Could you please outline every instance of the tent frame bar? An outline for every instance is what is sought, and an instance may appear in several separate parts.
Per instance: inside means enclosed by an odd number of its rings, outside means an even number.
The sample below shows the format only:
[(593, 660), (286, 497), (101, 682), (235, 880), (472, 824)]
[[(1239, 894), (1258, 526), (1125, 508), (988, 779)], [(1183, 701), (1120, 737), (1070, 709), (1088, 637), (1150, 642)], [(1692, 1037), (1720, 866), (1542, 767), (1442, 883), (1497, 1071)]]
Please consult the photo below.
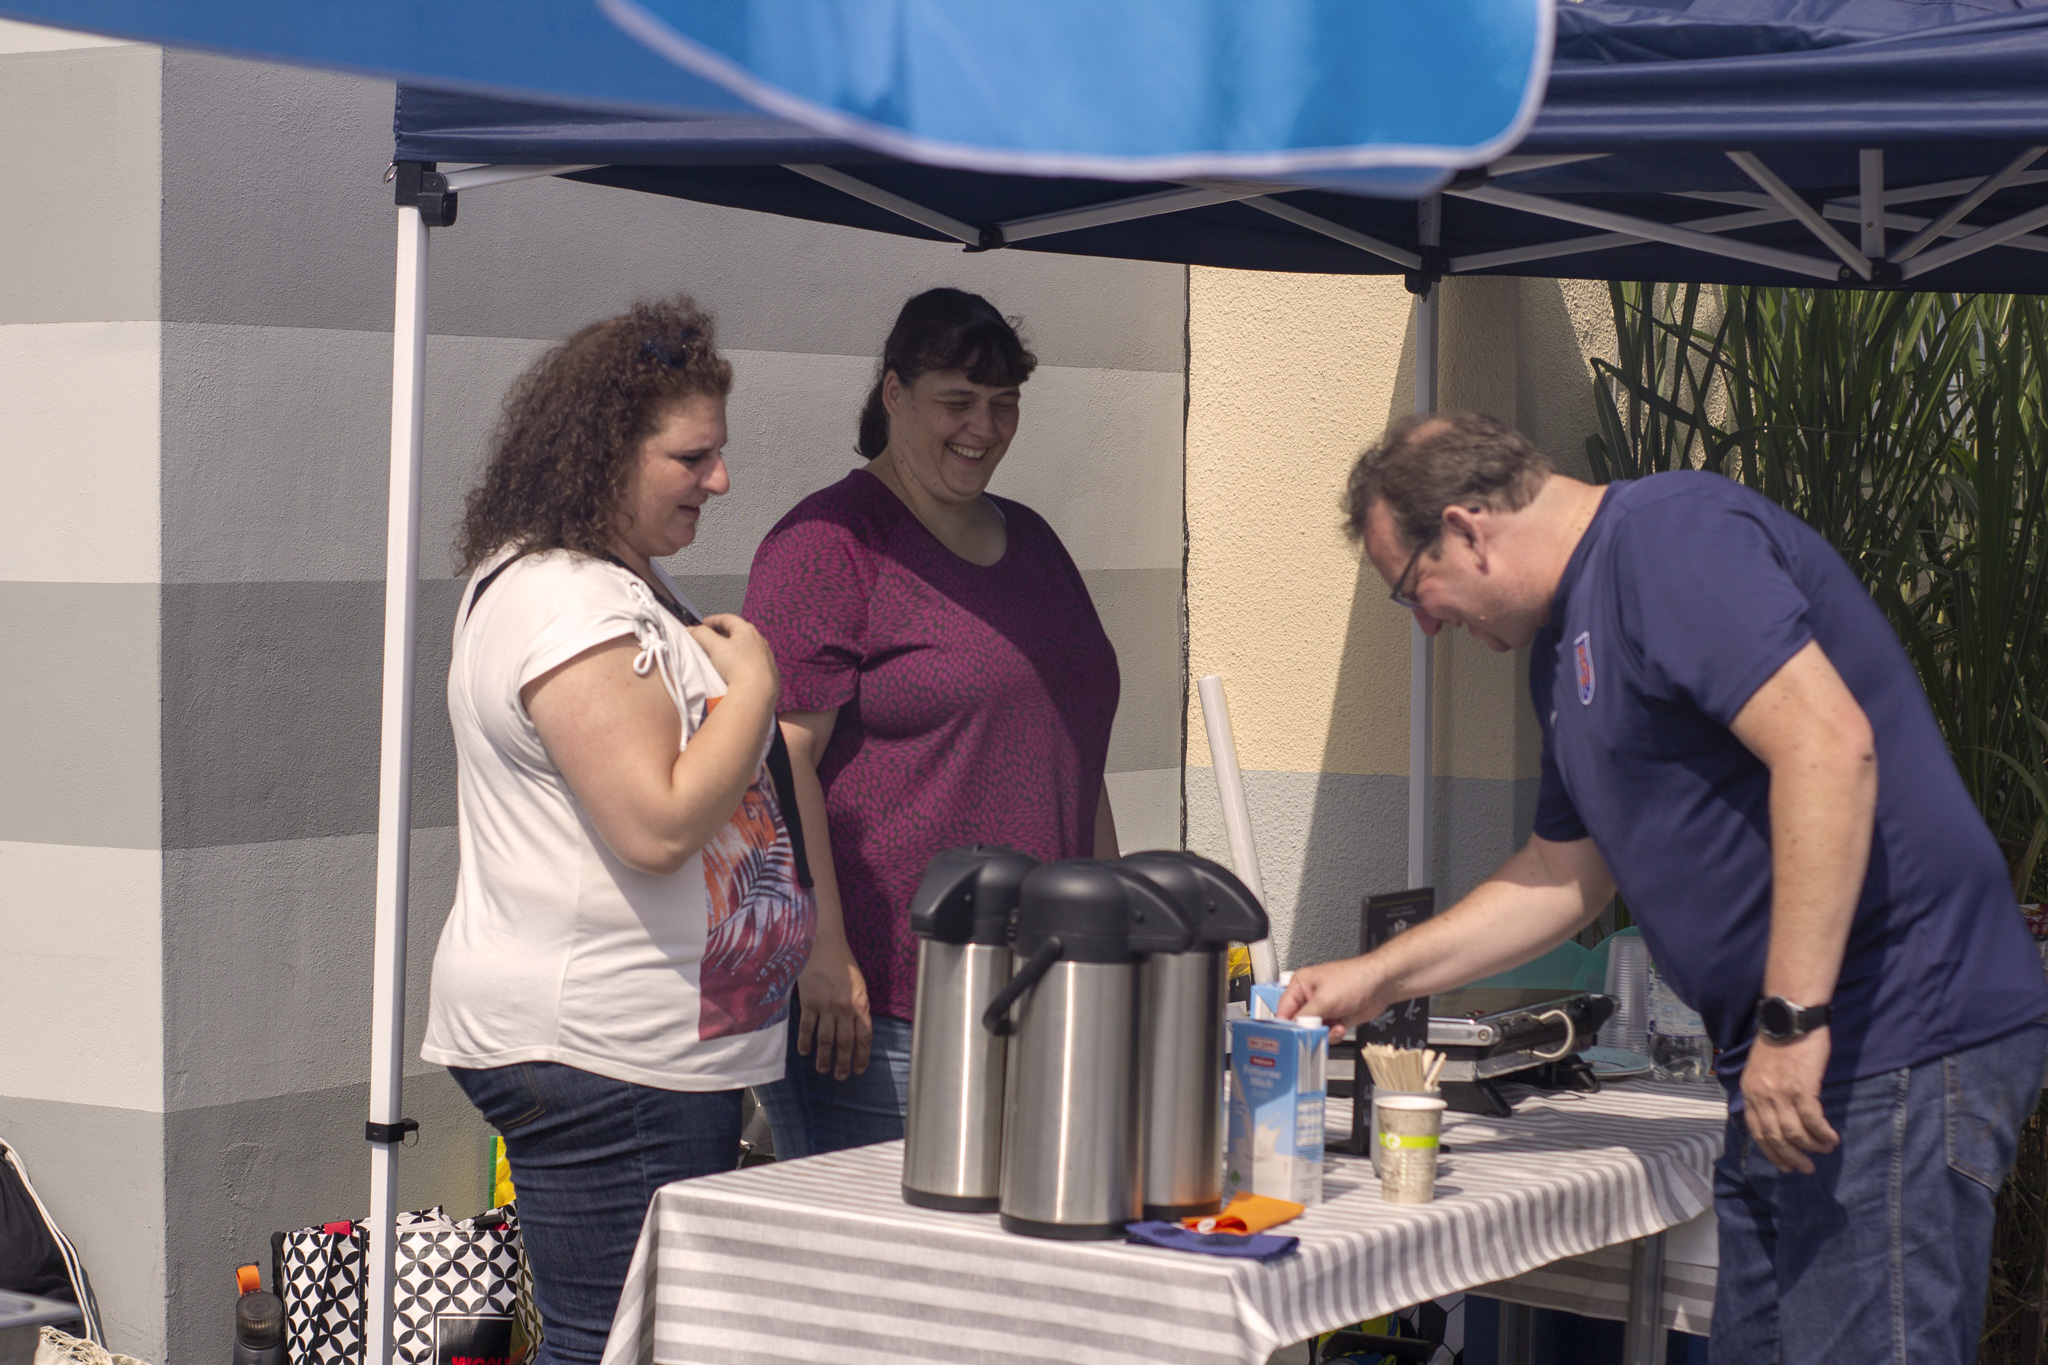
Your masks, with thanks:
[(1805, 200), (1798, 195), (1752, 153), (1731, 151), (1724, 154), (1796, 220), (1804, 226), (1861, 278), (1868, 280), (1872, 274), (1872, 262), (1854, 247)]
[[(1886, 250), (1885, 217), (1884, 152), (1880, 149), (1865, 149), (1859, 152), (1859, 247), (1866, 260), (1883, 259)], [(1828, 216), (1824, 205), (1823, 215)]]
[[(1449, 258), (1447, 274), (1462, 274), (1497, 266), (1641, 244), (1646, 238), (1626, 233), (1605, 233), (1591, 236)], [(1693, 220), (1677, 224), (1683, 228), (1708, 233), (1719, 233), (1784, 222), (1788, 215), (1775, 207)]]
[(1888, 257), (1893, 263), (1901, 265), (1912, 259), (1936, 239), (1946, 234), (1964, 217), (2000, 189), (2015, 180), (2048, 150), (2037, 146), (2025, 150), (1998, 172), (1981, 180), (1974, 189), (1933, 220)]
[(493, 164), (477, 166), (445, 173), (448, 190), (454, 192), (531, 179), (558, 176), (599, 168), (604, 163), (550, 165)]
[(978, 228), (880, 188), (834, 167), (817, 164), (785, 164), (786, 169), (838, 190), (957, 240), (968, 246), (980, 248), (983, 234)]
[[(2048, 237), (2031, 235), (2048, 220), (2029, 216), (1984, 228), (1960, 228), (1961, 220), (2003, 187), (2048, 181), (2048, 171), (2028, 170), (2048, 149), (2028, 148), (1995, 174), (1888, 189), (1883, 184), (1884, 153), (1878, 148), (1859, 152), (1859, 194), (1827, 200), (1818, 208), (1791, 189), (1750, 152), (1725, 152), (1763, 191), (1670, 191), (1674, 196), (1745, 207), (1752, 212), (1668, 224), (1502, 188), (1491, 182), (1501, 177), (1605, 158), (1603, 153), (1503, 157), (1486, 168), (1487, 182), (1444, 192), (1606, 231), (1591, 235), (1437, 260), (1442, 274), (1460, 275), (1516, 264), (1657, 242), (1824, 279), (1843, 278), (1821, 258), (1733, 239), (1713, 242), (1714, 235), (1798, 220), (1849, 269), (1869, 280), (1883, 262), (1902, 267), (1900, 279), (1908, 279), (1996, 245), (2048, 252)], [(1416, 272), (1426, 269), (1423, 254), (1349, 228), (1272, 196), (1286, 187), (1248, 182), (1204, 181), (1078, 209), (1057, 211), (978, 227), (881, 188), (833, 166), (789, 163), (784, 167), (979, 250), (1079, 230), (1234, 201)], [(446, 173), (450, 192), (597, 169), (597, 164), (483, 165)], [(1932, 220), (1891, 211), (1895, 205), (1954, 195), (1963, 196)], [(1908, 266), (1930, 243), (1951, 238), (1934, 261)], [(1884, 251), (1887, 228), (1913, 234), (1887, 255)], [(1861, 241), (1854, 246), (1831, 224), (1857, 222)]]
[(1422, 269), (1422, 257), (1417, 253), (1348, 228), (1269, 196), (1242, 200), (1245, 205), (1395, 263), (1410, 271)]
[(2013, 239), (2048, 225), (2048, 204), (2019, 215), (2003, 223), (1987, 226), (1939, 247), (1924, 251), (1906, 263), (1901, 269), (1902, 278), (1911, 279), (1978, 252), (2008, 243)]
[(1003, 245), (1038, 237), (1183, 211), (1229, 202), (1253, 199), (1267, 192), (1270, 186), (1256, 185), (1234, 190), (1221, 185), (1194, 185), (1116, 200), (1085, 208), (1035, 215), (996, 224)]
[(1487, 185), (1445, 190), (1448, 194), (1578, 224), (1771, 267), (1829, 281), (1838, 280), (1840, 268), (1831, 262), (1785, 250), (1746, 242), (1723, 240), (1707, 233), (1606, 210)]

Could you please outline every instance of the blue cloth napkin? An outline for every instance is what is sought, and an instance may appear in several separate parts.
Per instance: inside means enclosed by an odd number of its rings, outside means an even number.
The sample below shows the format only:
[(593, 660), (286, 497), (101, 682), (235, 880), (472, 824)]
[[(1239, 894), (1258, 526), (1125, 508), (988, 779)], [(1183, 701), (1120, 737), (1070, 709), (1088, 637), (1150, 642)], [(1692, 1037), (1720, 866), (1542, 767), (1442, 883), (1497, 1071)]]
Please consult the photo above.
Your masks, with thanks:
[(1127, 1242), (1192, 1253), (1268, 1261), (1293, 1253), (1300, 1242), (1298, 1237), (1266, 1234), (1199, 1233), (1174, 1222), (1160, 1221), (1141, 1221), (1126, 1225)]

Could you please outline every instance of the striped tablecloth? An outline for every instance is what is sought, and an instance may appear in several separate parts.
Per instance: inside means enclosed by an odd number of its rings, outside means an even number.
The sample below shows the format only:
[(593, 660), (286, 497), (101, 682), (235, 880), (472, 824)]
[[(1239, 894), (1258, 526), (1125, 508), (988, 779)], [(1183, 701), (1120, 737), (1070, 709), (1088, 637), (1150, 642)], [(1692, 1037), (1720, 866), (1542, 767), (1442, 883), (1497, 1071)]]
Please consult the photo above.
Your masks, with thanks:
[[(1473, 1287), (1472, 1293), (1508, 1302), (1625, 1322), (1629, 1305), (1631, 1266), (1630, 1248), (1625, 1244), (1562, 1260), (1501, 1282)], [(1717, 1275), (1715, 1266), (1667, 1259), (1664, 1267), (1661, 1315), (1665, 1327), (1699, 1336), (1709, 1336)]]
[[(1719, 1148), (1725, 1111), (1717, 1094), (1632, 1083), (1594, 1095), (1525, 1096), (1509, 1120), (1452, 1115), (1436, 1203), (1421, 1207), (1386, 1206), (1363, 1158), (1333, 1157), (1322, 1203), (1283, 1229), (1302, 1238), (1298, 1254), (1263, 1264), (1111, 1243), (1054, 1242), (1005, 1234), (994, 1216), (949, 1214), (910, 1207), (899, 1199), (900, 1142), (672, 1183), (656, 1194), (626, 1284), (603, 1365), (756, 1365), (794, 1361), (854, 1365), (1010, 1365), (1046, 1361), (1099, 1365), (1160, 1361), (1260, 1365), (1276, 1347), (1448, 1293), (1498, 1281), (1686, 1222), (1711, 1204), (1710, 1165)], [(1348, 1104), (1331, 1102), (1332, 1136), (1349, 1128)]]

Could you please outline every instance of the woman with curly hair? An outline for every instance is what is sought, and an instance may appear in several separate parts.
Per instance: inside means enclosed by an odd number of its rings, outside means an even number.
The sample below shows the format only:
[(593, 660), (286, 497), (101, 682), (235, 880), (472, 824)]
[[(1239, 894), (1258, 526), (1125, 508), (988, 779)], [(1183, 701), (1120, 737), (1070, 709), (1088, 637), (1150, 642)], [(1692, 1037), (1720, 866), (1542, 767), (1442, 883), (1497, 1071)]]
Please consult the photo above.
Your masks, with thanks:
[(423, 1059), (444, 1066), (505, 1140), (545, 1335), (539, 1365), (599, 1360), (649, 1199), (660, 1185), (736, 1164), (743, 1088), (780, 1077), (791, 988), (811, 949), (815, 908), (768, 761), (780, 679), (766, 641), (739, 616), (697, 618), (658, 561), (692, 543), (705, 504), (730, 486), (723, 456), (731, 366), (715, 352), (712, 320), (686, 299), (674, 299), (586, 327), (544, 355), (512, 388), (481, 481), (469, 494), (457, 552), (470, 582), (459, 604), (447, 693), (459, 764), (459, 871), (454, 905), (436, 951)]

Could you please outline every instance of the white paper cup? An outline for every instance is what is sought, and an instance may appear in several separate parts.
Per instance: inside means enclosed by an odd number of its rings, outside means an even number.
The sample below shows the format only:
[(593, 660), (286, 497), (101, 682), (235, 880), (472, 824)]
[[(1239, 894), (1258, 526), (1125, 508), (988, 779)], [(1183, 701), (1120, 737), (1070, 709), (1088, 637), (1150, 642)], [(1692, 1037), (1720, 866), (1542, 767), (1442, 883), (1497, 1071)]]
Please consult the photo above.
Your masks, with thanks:
[(1381, 1143), (1381, 1123), (1379, 1109), (1381, 1097), (1403, 1096), (1429, 1100), (1440, 1100), (1440, 1096), (1433, 1092), (1407, 1092), (1373, 1087), (1370, 1102), (1368, 1146), (1375, 1176), (1384, 1176), (1384, 1161)]
[(1381, 1155), (1382, 1201), (1407, 1204), (1421, 1204), (1433, 1201), (1442, 1119), (1447, 1103), (1440, 1097), (1389, 1092), (1375, 1097), (1381, 1131), (1375, 1148)]

